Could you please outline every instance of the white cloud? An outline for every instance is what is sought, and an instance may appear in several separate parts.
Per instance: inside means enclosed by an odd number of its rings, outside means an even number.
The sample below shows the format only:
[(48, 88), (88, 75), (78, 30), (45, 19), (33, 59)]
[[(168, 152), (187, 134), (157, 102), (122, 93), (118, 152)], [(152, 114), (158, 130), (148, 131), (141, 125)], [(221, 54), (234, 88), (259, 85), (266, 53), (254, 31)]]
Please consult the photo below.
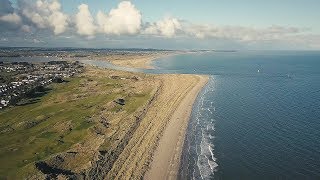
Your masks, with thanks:
[(32, 30), (31, 26), (27, 25), (22, 25), (21, 30), (24, 32), (30, 33)]
[(89, 9), (88, 5), (84, 4), (80, 4), (82, 5), (78, 6), (78, 10), (79, 10), (77, 14), (76, 15), (75, 21), (76, 25), (77, 31), (78, 34), (88, 36), (93, 36), (95, 35), (96, 27), (94, 24), (94, 20), (89, 10)]
[(35, 38), (31, 41), (36, 44), (40, 43), (44, 43), (44, 41), (43, 41)]
[(35, 4), (30, 0), (21, 0), (20, 2), (20, 6), (21, 12), (24, 16), (38, 27), (38, 28), (43, 29), (48, 28), (53, 30), (54, 34), (59, 34), (64, 33), (68, 25), (68, 16), (61, 11), (61, 5), (58, 0), (47, 1), (45, 0), (37, 0)]
[(142, 21), (142, 16), (139, 10), (135, 8), (135, 6), (129, 1), (123, 1), (121, 2), (120, 2), (117, 8), (111, 10), (108, 15), (103, 13), (104, 12), (99, 11), (97, 15), (97, 21), (101, 32), (108, 34), (120, 35), (125, 34), (135, 34), (139, 33), (141, 27)]
[(165, 19), (156, 23), (159, 30), (161, 34), (167, 37), (171, 37), (175, 35), (177, 30), (181, 29), (181, 26), (179, 22), (176, 18), (165, 18)]
[(6, 22), (16, 24), (18, 25), (19, 24), (22, 22), (21, 17), (15, 13), (9, 13), (11, 14), (7, 14), (0, 17), (0, 20)]
[(152, 24), (145, 29), (144, 32), (146, 34), (157, 35), (161, 35), (170, 38), (174, 37), (176, 34), (177, 30), (181, 30), (181, 25), (178, 19), (174, 18), (164, 18), (164, 19)]
[(202, 39), (203, 38), (217, 38), (234, 40), (243, 42), (256, 41), (264, 41), (275, 40), (283, 38), (283, 37), (295, 35), (304, 31), (298, 28), (287, 27), (277, 26), (272, 26), (265, 28), (241, 27), (243, 26), (225, 26), (203, 25), (188, 23), (183, 24), (183, 31), (186, 36), (190, 36)]
[(288, 36), (282, 38), (287, 44), (291, 44), (298, 45), (304, 47), (308, 47), (308, 49), (315, 49), (319, 50), (320, 48), (320, 35), (318, 34), (302, 34), (298, 35)]
[[(192, 41), (205, 42), (211, 45), (217, 42), (227, 42), (232, 44), (247, 46), (245, 45), (269, 44), (276, 43), (303, 47), (320, 48), (320, 39), (318, 34), (310, 34), (307, 29), (302, 29), (293, 27), (279, 26), (262, 27), (234, 26), (226, 26), (207, 24), (197, 24), (182, 20), (176, 17), (167, 17), (154, 22), (142, 23), (142, 16), (140, 11), (135, 7), (131, 1), (119, 1), (119, 5), (108, 12), (99, 11), (96, 15), (91, 14), (88, 5), (84, 4), (79, 5), (77, 13), (68, 15), (63, 12), (59, 0), (17, 0), (18, 3), (13, 6), (10, 0), (0, 0), (0, 35), (5, 34), (13, 34), (13, 36), (26, 33), (38, 32), (33, 35), (38, 40), (32, 41), (38, 44), (41, 38), (53, 34), (46, 30), (50, 30), (56, 35), (63, 33), (68, 36), (72, 35), (72, 40), (75, 41), (79, 35), (91, 38), (96, 36), (103, 37), (102, 33), (111, 36), (104, 39), (99, 39), (99, 41), (107, 40), (115, 37), (111, 35), (136, 35), (139, 39), (139, 35), (145, 35), (140, 40), (151, 39), (154, 37), (177, 38)], [(168, 39), (162, 39), (163, 42), (170, 42)], [(171, 42), (177, 41), (174, 38)], [(23, 40), (23, 35), (19, 38)]]
[(56, 34), (60, 34), (66, 31), (70, 24), (76, 25), (70, 27), (70, 31), (75, 31), (80, 35), (93, 37), (99, 33), (110, 35), (129, 35), (142, 34), (152, 36), (158, 36), (170, 38), (179, 37), (204, 39), (205, 38), (216, 38), (233, 40), (241, 42), (260, 41), (276, 40), (285, 37), (299, 34), (301, 30), (296, 28), (277, 26), (273, 26), (259, 29), (251, 27), (231, 26), (218, 26), (206, 24), (195, 24), (185, 21), (181, 21), (173, 17), (167, 17), (155, 22), (142, 24), (142, 16), (139, 10), (129, 1), (121, 1), (116, 8), (111, 9), (107, 14), (99, 10), (95, 20), (89, 10), (88, 5), (82, 4), (78, 6), (78, 11), (74, 18), (69, 20), (69, 16), (63, 13), (61, 9), (61, 5), (58, 0), (18, 0), (18, 9), (13, 9), (9, 1), (5, 0), (3, 5), (7, 6), (1, 10), (3, 15), (0, 14), (0, 21), (10, 23), (24, 32), (30, 32), (34, 29), (51, 29)]

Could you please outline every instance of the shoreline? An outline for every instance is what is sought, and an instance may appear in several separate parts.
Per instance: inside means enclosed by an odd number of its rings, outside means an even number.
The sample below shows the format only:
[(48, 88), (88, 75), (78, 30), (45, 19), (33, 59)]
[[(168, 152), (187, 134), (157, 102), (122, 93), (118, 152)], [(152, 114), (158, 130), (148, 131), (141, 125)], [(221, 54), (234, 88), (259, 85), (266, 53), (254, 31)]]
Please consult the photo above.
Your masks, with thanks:
[[(96, 76), (105, 79), (111, 79), (112, 83), (98, 80), (93, 83), (92, 78), (84, 79), (82, 83), (91, 83), (95, 88), (94, 83), (107, 83), (108, 87), (113, 83), (119, 84), (124, 83), (129, 86), (123, 85), (119, 86), (115, 93), (120, 92), (128, 92), (128, 97), (141, 98), (144, 93), (149, 93), (150, 97), (146, 96), (148, 100), (147, 104), (141, 104), (136, 111), (132, 112), (128, 108), (116, 113), (108, 110), (112, 107), (110, 103), (105, 104), (99, 113), (104, 112), (103, 117), (108, 116), (109, 124), (103, 131), (108, 134), (108, 138), (100, 138), (98, 143), (90, 154), (84, 153), (82, 145), (78, 143), (77, 148), (71, 150), (78, 153), (77, 157), (64, 156), (68, 152), (62, 151), (55, 155), (63, 155), (65, 164), (56, 162), (54, 158), (48, 158), (46, 162), (62, 169), (66, 169), (71, 170), (80, 175), (81, 171), (88, 171), (92, 177), (102, 177), (106, 179), (139, 179), (143, 178), (158, 179), (163, 179), (167, 177), (171, 179), (176, 179), (180, 165), (180, 160), (186, 133), (186, 129), (188, 125), (193, 105), (198, 94), (208, 81), (209, 76), (192, 74), (147, 74), (140, 72), (128, 72), (120, 70), (107, 69), (103, 70), (91, 69), (88, 77), (81, 75), (81, 78), (87, 78), (92, 76)], [(88, 156), (88, 163), (71, 164), (68, 162), (74, 162), (82, 156)], [(35, 176), (42, 176), (43, 174), (35, 169), (36, 173)], [(88, 91), (104, 93), (106, 91), (94, 91), (91, 87)], [(122, 56), (123, 59), (129, 58), (130, 54)], [(126, 84), (130, 81), (136, 81), (130, 85)], [(125, 124), (117, 126), (120, 121)], [(144, 116), (136, 116), (142, 112)], [(133, 59), (138, 56), (134, 56), (130, 58)], [(78, 96), (81, 98), (87, 96)], [(89, 131), (94, 133), (97, 131)], [(95, 137), (90, 135), (90, 138)], [(62, 176), (69, 176), (60, 174)]]
[[(177, 179), (180, 166), (180, 161), (184, 144), (187, 129), (191, 115), (193, 106), (198, 95), (207, 83), (209, 79), (209, 76), (203, 75), (191, 74), (187, 75), (183, 74), (164, 74), (160, 75), (156, 75), (162, 82), (164, 86), (180, 86), (181, 90), (175, 90), (175, 88), (163, 88), (160, 93), (160, 99), (155, 100), (155, 104), (149, 108), (146, 118), (155, 121), (162, 121), (149, 123), (154, 124), (160, 123), (157, 125), (159, 129), (155, 129), (151, 131), (152, 136), (157, 139), (149, 141), (149, 149), (143, 158), (147, 158), (144, 160), (140, 160), (145, 162), (141, 168), (140, 175), (136, 176), (140, 178), (153, 180), (156, 179)], [(176, 52), (172, 53), (150, 54), (146, 56), (133, 56), (128, 55), (124, 57), (126, 59), (106, 60), (111, 63), (119, 66), (135, 68), (154, 69), (151, 65), (152, 61), (165, 57), (173, 56), (188, 53)], [(165, 106), (161, 99), (164, 97), (166, 99), (171, 96), (171, 101), (177, 100), (171, 108), (167, 107), (161, 107), (166, 111), (158, 110), (160, 102), (162, 102), (161, 106)], [(187, 86), (177, 85), (184, 81), (178, 81), (177, 76), (184, 77), (185, 83), (190, 84)], [(132, 169), (132, 167), (126, 165), (121, 168), (120, 173), (128, 174), (123, 172), (126, 169)], [(119, 177), (129, 177), (126, 175), (119, 175), (119, 174), (115, 177), (122, 179)], [(160, 117), (155, 117), (157, 113), (161, 113)], [(138, 161), (136, 156), (132, 161)], [(131, 178), (133, 174), (129, 173)], [(135, 169), (139, 171), (137, 166)], [(171, 93), (176, 92), (175, 95)], [(178, 84), (171, 84), (173, 83), (178, 83)], [(151, 117), (150, 114), (154, 114)]]
[(149, 167), (143, 178), (149, 180), (160, 179), (177, 179), (177, 177), (180, 165), (180, 160), (184, 143), (187, 128), (188, 124), (191, 114), (193, 105), (198, 95), (202, 89), (207, 83), (209, 79), (209, 76), (193, 75), (198, 77), (199, 79), (198, 83), (185, 95), (176, 109), (171, 116), (169, 122), (165, 128), (163, 133), (159, 140), (158, 145), (152, 157), (152, 161)]
[[(180, 162), (176, 159), (180, 159), (186, 131), (193, 104), (198, 94), (202, 89), (202, 88), (207, 82), (210, 76), (201, 75), (179, 74), (162, 74), (160, 75), (152, 75), (155, 81), (160, 83), (157, 95), (152, 104), (148, 109), (145, 116), (137, 129), (108, 174), (105, 178), (110, 179), (164, 179), (161, 174), (166, 174), (168, 169), (172, 170), (169, 173), (172, 179), (176, 178), (180, 166)], [(158, 158), (168, 160), (163, 163), (155, 159)], [(159, 149), (163, 152), (158, 155)], [(168, 140), (170, 144), (166, 144)], [(161, 171), (158, 168), (160, 165)]]

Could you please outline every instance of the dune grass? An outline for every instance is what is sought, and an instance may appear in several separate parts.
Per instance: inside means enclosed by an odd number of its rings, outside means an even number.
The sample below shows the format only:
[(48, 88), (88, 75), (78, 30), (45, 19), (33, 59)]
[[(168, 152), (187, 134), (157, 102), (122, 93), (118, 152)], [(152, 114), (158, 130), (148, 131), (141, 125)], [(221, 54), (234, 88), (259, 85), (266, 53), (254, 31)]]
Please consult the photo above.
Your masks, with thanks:
[(97, 74), (87, 74), (78, 77), (72, 78), (65, 83), (49, 85), (52, 90), (44, 96), (37, 99), (35, 103), (26, 105), (13, 107), (0, 111), (0, 179), (8, 178), (13, 179), (18, 175), (25, 175), (24, 171), (32, 171), (35, 162), (45, 159), (54, 154), (68, 150), (73, 145), (82, 141), (90, 132), (90, 128), (94, 126), (97, 122), (89, 120), (99, 113), (105, 105), (120, 97), (126, 97), (127, 104), (123, 107), (117, 107), (128, 114), (134, 112), (150, 98), (150, 90), (144, 91), (140, 93), (132, 93), (128, 97), (128, 91), (122, 90), (127, 88), (128, 81), (116, 80), (105, 77), (107, 76), (102, 77)]

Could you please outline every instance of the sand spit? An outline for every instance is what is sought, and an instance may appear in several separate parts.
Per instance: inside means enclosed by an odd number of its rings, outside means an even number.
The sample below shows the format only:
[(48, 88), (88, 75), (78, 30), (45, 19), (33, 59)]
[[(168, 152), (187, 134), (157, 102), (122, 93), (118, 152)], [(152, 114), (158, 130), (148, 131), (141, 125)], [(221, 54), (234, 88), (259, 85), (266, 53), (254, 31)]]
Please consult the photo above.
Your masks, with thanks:
[(158, 51), (160, 52), (140, 53), (136, 53), (116, 54), (111, 54), (103, 57), (97, 58), (95, 59), (97, 59), (110, 62), (115, 65), (119, 66), (135, 68), (151, 69), (155, 68), (151, 65), (152, 61), (161, 58), (185, 53), (187, 52), (173, 51)]

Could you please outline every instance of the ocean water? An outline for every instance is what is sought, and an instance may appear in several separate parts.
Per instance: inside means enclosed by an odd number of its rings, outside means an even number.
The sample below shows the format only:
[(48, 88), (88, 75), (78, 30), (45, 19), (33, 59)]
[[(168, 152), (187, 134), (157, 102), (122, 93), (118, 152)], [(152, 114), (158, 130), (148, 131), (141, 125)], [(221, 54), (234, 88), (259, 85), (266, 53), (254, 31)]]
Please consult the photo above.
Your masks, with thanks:
[(181, 162), (181, 167), (179, 175), (179, 179), (320, 179), (320, 52), (262, 51), (250, 51), (246, 52), (223, 53), (223, 52), (181, 55), (162, 59), (154, 63), (160, 71), (162, 69), (168, 72), (208, 74), (212, 76), (208, 84), (199, 95), (193, 109), (192, 115), (189, 125)]

